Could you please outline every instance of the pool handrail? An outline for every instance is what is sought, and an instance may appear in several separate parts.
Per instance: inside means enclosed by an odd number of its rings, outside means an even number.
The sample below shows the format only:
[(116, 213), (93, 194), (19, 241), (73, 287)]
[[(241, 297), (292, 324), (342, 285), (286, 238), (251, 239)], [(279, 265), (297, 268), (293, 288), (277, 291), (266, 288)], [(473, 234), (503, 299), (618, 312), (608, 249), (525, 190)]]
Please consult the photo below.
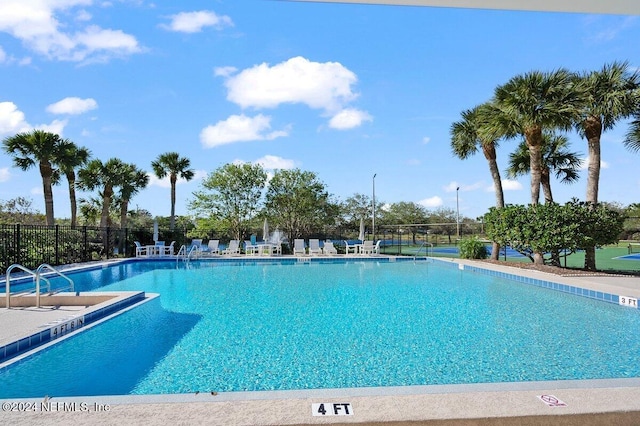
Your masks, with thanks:
[(49, 264), (43, 263), (36, 268), (36, 303), (37, 307), (40, 307), (40, 301), (39, 282), (41, 278), (46, 281), (48, 285), (47, 292), (51, 294), (51, 285), (48, 279), (41, 276), (44, 269), (47, 269), (52, 272), (63, 278), (69, 282), (69, 288), (71, 292), (75, 292), (73, 280), (58, 270), (54, 268)]
[(10, 309), (10, 300), (11, 296), (10, 285), (11, 280), (10, 275), (14, 269), (19, 269), (33, 277), (35, 282), (36, 302), (36, 308), (40, 307), (40, 283), (42, 279), (47, 285), (47, 292), (51, 294), (51, 283), (46, 277), (42, 276), (42, 272), (46, 268), (67, 280), (70, 284), (70, 288), (73, 293), (74, 289), (74, 282), (66, 275), (47, 264), (41, 264), (35, 271), (25, 267), (25, 266), (18, 264), (12, 264), (7, 268), (6, 275), (6, 282), (5, 286), (6, 294), (6, 308)]
[[(427, 246), (428, 245), (430, 246), (431, 252), (431, 256), (433, 256), (433, 243), (427, 242), (423, 242), (420, 246), (416, 252), (414, 256), (414, 261), (420, 252), (422, 248)], [(425, 254), (426, 256), (430, 256), (428, 251), (425, 248)]]

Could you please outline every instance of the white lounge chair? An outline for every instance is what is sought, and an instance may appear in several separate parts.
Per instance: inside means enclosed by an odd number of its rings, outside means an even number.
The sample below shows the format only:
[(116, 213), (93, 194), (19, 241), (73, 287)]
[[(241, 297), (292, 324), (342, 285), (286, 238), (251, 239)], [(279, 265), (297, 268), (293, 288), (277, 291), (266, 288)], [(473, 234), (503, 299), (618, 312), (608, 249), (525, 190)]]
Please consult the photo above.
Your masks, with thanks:
[(208, 248), (207, 253), (210, 255), (216, 254), (220, 254), (219, 245), (219, 240), (209, 240), (207, 247)]
[(328, 255), (335, 255), (337, 254), (337, 250), (334, 245), (332, 241), (325, 241), (323, 249), (323, 254)]
[(380, 250), (381, 240), (378, 240), (375, 245), (373, 249), (373, 253), (372, 254), (378, 255), (380, 254)]
[(239, 240), (230, 240), (228, 247), (221, 252), (224, 255), (229, 255), (240, 254), (240, 247)]
[(306, 253), (304, 239), (294, 239), (294, 242), (293, 255), (298, 255), (296, 254), (305, 255)]
[(319, 244), (319, 239), (310, 239), (309, 242), (309, 247), (308, 252), (309, 250), (309, 255), (318, 255), (322, 254), (322, 251)]

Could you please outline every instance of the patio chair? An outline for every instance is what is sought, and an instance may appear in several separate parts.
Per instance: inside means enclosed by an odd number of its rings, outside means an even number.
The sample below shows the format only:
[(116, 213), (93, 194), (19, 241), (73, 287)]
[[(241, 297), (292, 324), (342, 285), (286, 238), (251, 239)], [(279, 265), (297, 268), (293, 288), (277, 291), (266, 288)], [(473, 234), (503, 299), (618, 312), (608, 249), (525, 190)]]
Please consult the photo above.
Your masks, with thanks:
[(308, 252), (309, 250), (309, 255), (318, 255), (322, 254), (322, 251), (319, 244), (319, 239), (310, 239), (309, 242), (309, 247)]
[(358, 252), (358, 246), (356, 245), (349, 245), (348, 241), (344, 240), (345, 246), (345, 254), (348, 255), (351, 253), (353, 254), (357, 254)]
[(230, 240), (228, 247), (220, 252), (224, 255), (229, 255), (240, 254), (240, 247), (239, 240)]
[(219, 244), (219, 240), (209, 240), (207, 247), (208, 248), (207, 253), (210, 255), (216, 254), (220, 255)]
[(306, 253), (304, 239), (294, 239), (294, 242), (293, 255), (298, 255), (296, 254), (305, 255)]
[(369, 255), (373, 254), (374, 249), (374, 245), (372, 240), (365, 240), (362, 245), (360, 249), (360, 254), (365, 255)]
[(380, 253), (380, 249), (381, 241), (383, 240), (378, 240), (375, 245), (373, 249), (373, 250), (372, 254), (379, 255)]
[[(157, 242), (156, 245), (156, 251), (157, 249), (159, 255), (164, 256), (168, 255), (169, 256), (173, 256), (174, 254), (174, 247), (176, 242), (172, 241), (170, 245), (166, 246), (164, 242)], [(159, 244), (162, 243), (161, 245)]]
[(251, 240), (246, 240), (244, 241), (245, 253), (247, 255), (255, 255), (259, 254), (259, 248), (257, 244), (253, 244)]
[(140, 242), (138, 241), (134, 241), (135, 246), (135, 256), (138, 257), (144, 257), (148, 256), (148, 251), (146, 246), (142, 246)]
[(325, 241), (323, 249), (323, 254), (328, 255), (335, 255), (337, 254), (337, 250), (334, 245), (332, 241)]

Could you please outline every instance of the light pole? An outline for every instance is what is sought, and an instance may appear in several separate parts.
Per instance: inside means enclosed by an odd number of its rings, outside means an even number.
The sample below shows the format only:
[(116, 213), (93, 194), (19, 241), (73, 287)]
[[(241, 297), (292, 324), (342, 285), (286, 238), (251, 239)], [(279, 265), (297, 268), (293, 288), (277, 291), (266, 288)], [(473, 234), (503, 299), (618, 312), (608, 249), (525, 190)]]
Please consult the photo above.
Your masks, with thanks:
[(459, 195), (458, 197), (460, 187), (457, 187), (456, 190), (456, 210), (457, 214), (456, 217), (457, 233), (457, 237), (459, 240), (460, 236), (460, 231), (459, 212)]
[(375, 244), (376, 237), (375, 220), (376, 216), (375, 195), (375, 183), (376, 173), (374, 173), (372, 180), (373, 187), (371, 188), (373, 189), (372, 194), (372, 209), (373, 213), (372, 222), (372, 226), (373, 240)]

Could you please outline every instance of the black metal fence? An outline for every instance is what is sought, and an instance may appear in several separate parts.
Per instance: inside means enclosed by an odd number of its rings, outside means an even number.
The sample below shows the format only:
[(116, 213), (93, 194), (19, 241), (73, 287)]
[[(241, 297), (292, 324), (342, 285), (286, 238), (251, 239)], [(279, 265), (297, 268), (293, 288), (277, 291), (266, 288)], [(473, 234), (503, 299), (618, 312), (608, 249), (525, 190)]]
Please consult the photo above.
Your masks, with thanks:
[[(85, 226), (76, 227), (64, 226), (26, 225), (17, 224), (13, 225), (0, 225), (0, 259), (2, 270), (5, 271), (12, 264), (20, 264), (28, 268), (34, 269), (44, 262), (53, 266), (65, 264), (70, 264), (117, 257), (128, 257), (134, 255), (134, 241), (140, 241), (144, 244), (149, 244), (153, 239), (153, 230), (141, 229), (124, 229), (109, 227), (105, 228)], [(162, 238), (182, 244), (186, 242), (185, 230), (161, 232)]]

